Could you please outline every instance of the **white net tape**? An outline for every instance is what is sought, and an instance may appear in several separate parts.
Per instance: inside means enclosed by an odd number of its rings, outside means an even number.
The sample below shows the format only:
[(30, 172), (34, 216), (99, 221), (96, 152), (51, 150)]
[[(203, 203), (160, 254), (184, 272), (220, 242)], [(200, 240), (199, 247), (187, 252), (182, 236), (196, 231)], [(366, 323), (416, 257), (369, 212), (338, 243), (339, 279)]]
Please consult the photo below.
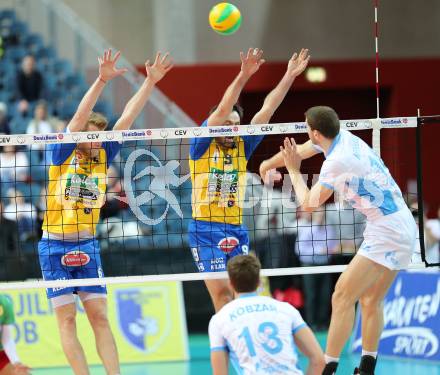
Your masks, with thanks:
[[(290, 134), (293, 133), (307, 133), (305, 122), (296, 122), (294, 123), (285, 123), (262, 125), (243, 125), (232, 127), (221, 126), (212, 127), (177, 128), (155, 129), (140, 129), (125, 131), (112, 131), (77, 133), (62, 133), (23, 135), (4, 135), (0, 136), (0, 145), (25, 145), (59, 143), (71, 143), (101, 141), (120, 141), (174, 139), (229, 136)], [(341, 127), (350, 131), (359, 130), (390, 128), (412, 128), (417, 126), (417, 117), (394, 117), (396, 118), (355, 120), (341, 120)]]

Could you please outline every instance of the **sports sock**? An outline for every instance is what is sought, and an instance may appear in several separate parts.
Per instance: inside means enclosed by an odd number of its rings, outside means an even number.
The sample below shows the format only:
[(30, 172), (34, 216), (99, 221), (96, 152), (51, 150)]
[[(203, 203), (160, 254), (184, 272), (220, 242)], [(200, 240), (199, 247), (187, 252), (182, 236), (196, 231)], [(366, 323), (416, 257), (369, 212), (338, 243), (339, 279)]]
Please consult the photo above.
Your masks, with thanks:
[(333, 357), (331, 357), (326, 354), (324, 355), (325, 359), (325, 362), (326, 364), (332, 362), (338, 363), (339, 362), (339, 358)]
[(378, 353), (377, 351), (375, 352), (371, 352), (363, 350), (362, 351), (362, 356), (366, 355), (373, 356), (371, 357), (376, 358)]

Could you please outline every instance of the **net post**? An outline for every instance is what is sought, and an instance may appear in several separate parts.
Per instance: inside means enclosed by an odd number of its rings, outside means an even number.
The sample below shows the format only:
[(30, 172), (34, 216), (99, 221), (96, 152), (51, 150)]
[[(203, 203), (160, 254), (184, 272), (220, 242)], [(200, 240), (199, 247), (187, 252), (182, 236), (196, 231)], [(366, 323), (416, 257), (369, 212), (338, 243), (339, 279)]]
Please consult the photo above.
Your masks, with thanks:
[(426, 254), (424, 234), (424, 221), (423, 198), (422, 173), (422, 166), (421, 143), (421, 126), (423, 122), (423, 119), (420, 115), (420, 109), (418, 109), (417, 114), (416, 141), (416, 160), (417, 174), (416, 172), (417, 180), (417, 191), (418, 213), (418, 221), (419, 237), (421, 256), (422, 262), (429, 268), (429, 264), (426, 259)]

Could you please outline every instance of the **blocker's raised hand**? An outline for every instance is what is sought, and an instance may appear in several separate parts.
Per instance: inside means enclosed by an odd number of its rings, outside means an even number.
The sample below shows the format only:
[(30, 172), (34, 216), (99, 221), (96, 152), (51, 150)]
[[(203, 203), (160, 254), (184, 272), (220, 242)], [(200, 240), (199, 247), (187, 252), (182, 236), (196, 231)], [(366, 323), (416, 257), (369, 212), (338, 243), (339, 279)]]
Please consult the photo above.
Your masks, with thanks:
[(301, 165), (302, 159), (298, 152), (296, 143), (293, 138), (290, 139), (286, 137), (284, 141), (284, 147), (280, 145), (280, 149), (283, 155), (286, 168), (289, 172), (294, 171), (299, 171)]
[(260, 67), (265, 61), (262, 57), (263, 55), (263, 51), (257, 48), (250, 48), (245, 56), (243, 52), (240, 52), (241, 66), (241, 71), (248, 77), (249, 77), (256, 73)]
[(310, 59), (310, 55), (308, 54), (309, 50), (307, 49), (301, 49), (300, 54), (294, 53), (288, 63), (288, 67), (287, 69), (288, 73), (295, 77), (299, 76), (305, 69), (307, 66)]
[(157, 52), (155, 60), (152, 66), (149, 60), (146, 61), (145, 66), (148, 78), (155, 83), (159, 82), (173, 67), (173, 62), (169, 55), (168, 51), (162, 58), (161, 52)]
[(112, 50), (108, 48), (104, 53), (102, 57), (98, 57), (99, 67), (99, 75), (102, 80), (106, 82), (110, 80), (127, 72), (129, 70), (125, 68), (119, 69), (116, 68), (116, 64), (120, 56), (120, 51), (116, 52), (116, 53), (112, 59)]

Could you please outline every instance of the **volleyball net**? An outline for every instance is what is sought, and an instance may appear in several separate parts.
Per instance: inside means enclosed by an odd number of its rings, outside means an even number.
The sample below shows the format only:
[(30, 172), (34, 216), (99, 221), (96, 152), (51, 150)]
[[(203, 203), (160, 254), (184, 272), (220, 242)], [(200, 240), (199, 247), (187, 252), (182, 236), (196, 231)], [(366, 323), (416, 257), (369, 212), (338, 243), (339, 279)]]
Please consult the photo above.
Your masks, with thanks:
[[(342, 201), (331, 198), (327, 204), (311, 214), (301, 211), (286, 170), (280, 183), (264, 185), (258, 173), (260, 162), (276, 154), (285, 136), (294, 137), (299, 145), (307, 140), (306, 123), (296, 123), (186, 128), (139, 129), (134, 130), (34, 135), (1, 135), (0, 169), (1, 225), (0, 289), (73, 286), (165, 280), (195, 280), (226, 277), (224, 272), (198, 273), (188, 239), (188, 226), (192, 219), (192, 195), (197, 196), (191, 180), (190, 163), (190, 144), (192, 140), (220, 137), (255, 137), (264, 135), (264, 139), (250, 158), (243, 178), (239, 177), (235, 165), (219, 170), (208, 166), (218, 155), (209, 155), (207, 175), (199, 177), (205, 182), (205, 198), (214, 197), (223, 208), (236, 204), (230, 198), (238, 194), (243, 224), (247, 226), (251, 250), (261, 259), (264, 276), (291, 275), (307, 273), (340, 272), (356, 253), (363, 239), (365, 218)], [(383, 119), (343, 120), (340, 126), (357, 134), (380, 153), (404, 194), (411, 209), (422, 225), (425, 221), (421, 181), (425, 155), (421, 151), (425, 128), (435, 126), (415, 116)], [(71, 241), (72, 233), (82, 232), (84, 222), (96, 226), (95, 237), (100, 245), (100, 252), (105, 278), (74, 280), (66, 276), (63, 280), (42, 280), (38, 251), (38, 241), (54, 228), (58, 240)], [(79, 169), (81, 162), (74, 150), (78, 144), (86, 145), (93, 142), (111, 142), (119, 144), (120, 150), (108, 166), (107, 172), (98, 165), (105, 163), (98, 154)], [(411, 268), (438, 265), (438, 259), (425, 252), (424, 234), (422, 229), (420, 245), (416, 250)], [(304, 162), (301, 170), (309, 186), (317, 181), (323, 157), (317, 156)], [(88, 257), (79, 250), (67, 251), (60, 266), (67, 268), (88, 266)], [(54, 147), (73, 151), (69, 165), (55, 173), (51, 167)], [(236, 244), (234, 236), (222, 239), (217, 245), (223, 252), (230, 252)], [(423, 181), (429, 181), (429, 171), (423, 171)], [(52, 223), (43, 226), (45, 219)]]

